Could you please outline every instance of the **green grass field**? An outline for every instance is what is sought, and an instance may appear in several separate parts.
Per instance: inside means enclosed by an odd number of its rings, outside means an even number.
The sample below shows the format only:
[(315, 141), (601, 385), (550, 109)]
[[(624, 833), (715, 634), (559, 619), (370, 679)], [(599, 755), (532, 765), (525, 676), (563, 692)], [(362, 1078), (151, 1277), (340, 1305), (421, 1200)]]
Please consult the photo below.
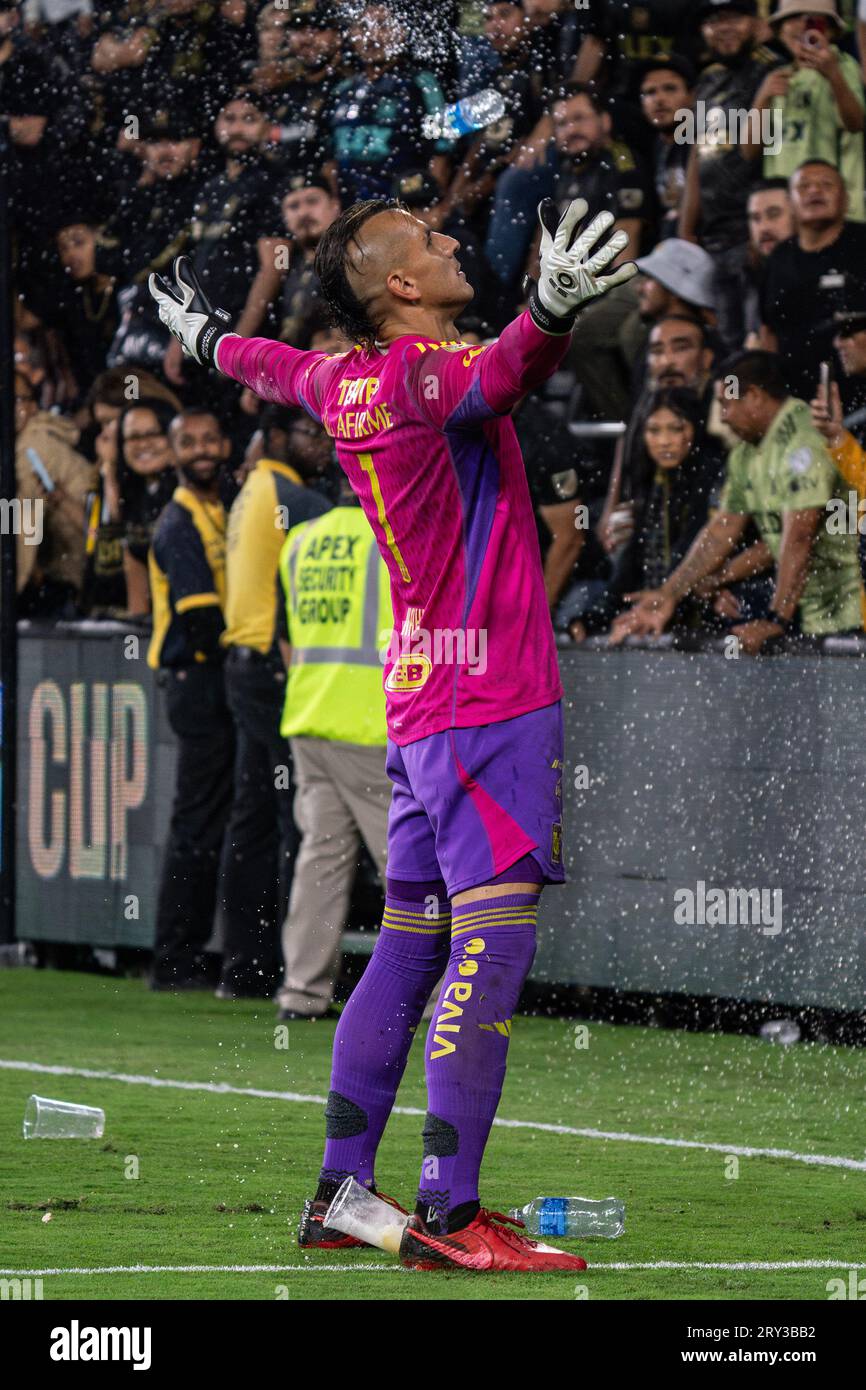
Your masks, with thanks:
[[(718, 1145), (721, 1149), (678, 1147), (503, 1126), (494, 1130), (483, 1173), (482, 1198), (493, 1209), (507, 1210), (538, 1195), (621, 1196), (627, 1207), (626, 1233), (617, 1241), (586, 1242), (580, 1249), (591, 1267), (578, 1283), (572, 1278), (408, 1273), (380, 1251), (302, 1255), (294, 1240), (297, 1213), (318, 1172), (333, 1023), (290, 1024), (288, 1050), (275, 1048), (273, 1006), (151, 994), (140, 982), (66, 973), (15, 970), (0, 972), (0, 1060), (291, 1093), (293, 1100), (0, 1068), (0, 1265), (3, 1271), (44, 1271), (43, 1298), (403, 1299), (827, 1299), (826, 1283), (866, 1259), (866, 1170), (804, 1163), (805, 1154), (866, 1159), (863, 1124), (866, 1052), (818, 1044), (782, 1049), (755, 1039), (592, 1024), (583, 1049), (573, 1020), (516, 1019), (501, 1114), (503, 1119)], [(30, 1092), (104, 1107), (105, 1139), (85, 1142), (24, 1141), (20, 1126)], [(377, 1179), (382, 1189), (411, 1204), (420, 1160), (420, 1117), (393, 1115), (381, 1149)], [(761, 1269), (633, 1268), (661, 1261), (694, 1264), (830, 1261), (829, 1268)], [(421, 1048), (416, 1046), (397, 1104), (425, 1109)], [(733, 1163), (727, 1145), (790, 1150), (790, 1157), (742, 1156)], [(133, 1272), (135, 1266), (193, 1266), (191, 1271)], [(268, 1266), (244, 1273), (233, 1266)], [(86, 1273), (107, 1267), (129, 1272)]]

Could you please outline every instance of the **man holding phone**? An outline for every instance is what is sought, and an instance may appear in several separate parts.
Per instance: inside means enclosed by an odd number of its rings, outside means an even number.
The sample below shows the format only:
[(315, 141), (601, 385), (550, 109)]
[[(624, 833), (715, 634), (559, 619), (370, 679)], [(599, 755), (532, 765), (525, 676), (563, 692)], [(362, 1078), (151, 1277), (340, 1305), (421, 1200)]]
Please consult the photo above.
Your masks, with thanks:
[(838, 49), (835, 40), (842, 34), (842, 22), (837, 13), (835, 0), (783, 0), (768, 20), (778, 40), (791, 56), (792, 63), (773, 70), (764, 80), (754, 98), (754, 107), (773, 116), (768, 129), (762, 114), (761, 141), (756, 140), (743, 151), (754, 158), (763, 150), (763, 178), (788, 177), (808, 159), (822, 159), (838, 167), (845, 183), (848, 196), (847, 218), (856, 221), (866, 220), (864, 205), (864, 93), (859, 68), (854, 58)]

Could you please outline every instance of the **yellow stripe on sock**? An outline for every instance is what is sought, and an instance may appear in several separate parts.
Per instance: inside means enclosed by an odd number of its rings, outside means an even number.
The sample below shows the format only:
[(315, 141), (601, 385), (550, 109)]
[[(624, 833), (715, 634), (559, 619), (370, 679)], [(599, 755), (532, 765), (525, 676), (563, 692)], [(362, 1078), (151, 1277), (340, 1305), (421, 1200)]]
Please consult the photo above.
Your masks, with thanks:
[(537, 914), (538, 909), (537, 904), (525, 904), (479, 909), (469, 912), (462, 912), (458, 907), (459, 920), (466, 923), (506, 916), (516, 912)]
[(447, 925), (440, 927), (421, 927), (383, 921), (382, 928), (388, 930), (414, 934), (437, 935), (445, 935), (448, 931)]
[[(398, 909), (386, 904), (384, 911), (385, 915), (388, 915), (413, 920), (421, 916), (428, 917), (425, 912), (421, 907), (416, 911), (405, 909)], [(428, 920), (437, 920), (452, 916), (450, 910), (444, 911), (438, 911), (434, 917), (429, 917)]]
[(505, 926), (520, 925), (534, 928), (537, 924), (536, 916), (516, 915), (512, 917), (500, 919), (494, 922), (478, 924), (474, 923), (468, 926), (458, 927), (452, 927), (451, 934), (452, 938), (462, 934), (472, 933), (474, 935), (478, 935), (485, 931), (498, 926)]

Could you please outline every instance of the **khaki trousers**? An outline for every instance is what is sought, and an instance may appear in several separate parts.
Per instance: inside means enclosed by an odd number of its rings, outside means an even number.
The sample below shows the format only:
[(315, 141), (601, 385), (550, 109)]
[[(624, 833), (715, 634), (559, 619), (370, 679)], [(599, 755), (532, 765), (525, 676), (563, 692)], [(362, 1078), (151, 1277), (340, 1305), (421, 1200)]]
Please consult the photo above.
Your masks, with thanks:
[(295, 822), (302, 839), (295, 865), (288, 911), (281, 935), (286, 977), (278, 996), (279, 1007), (313, 1015), (323, 1013), (333, 998), (341, 938), (355, 873), (359, 841), (362, 837), (385, 884), (387, 821), (392, 785), (385, 771), (386, 746), (365, 746), (305, 737), (290, 739), (297, 790), (294, 805)]

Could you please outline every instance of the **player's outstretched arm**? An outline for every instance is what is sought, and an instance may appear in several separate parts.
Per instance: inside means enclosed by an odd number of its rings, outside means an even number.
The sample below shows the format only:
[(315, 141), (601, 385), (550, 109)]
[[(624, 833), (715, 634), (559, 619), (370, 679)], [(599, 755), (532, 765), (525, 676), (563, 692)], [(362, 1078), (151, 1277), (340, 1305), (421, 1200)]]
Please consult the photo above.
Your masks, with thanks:
[[(435, 364), (427, 353), (422, 361), (413, 363), (409, 389), (427, 418), (441, 428), (453, 421), (464, 423), (510, 412), (524, 395), (554, 374), (566, 353), (575, 319), (583, 306), (633, 277), (638, 267), (629, 261), (608, 274), (603, 274), (628, 243), (625, 231), (609, 233), (615, 219), (610, 212), (601, 212), (580, 229), (589, 210), (585, 200), (574, 200), (561, 218), (553, 200), (546, 200), (538, 206), (542, 230), (539, 281), (531, 288), (528, 309), (507, 326), (494, 346), (462, 356), (440, 355)], [(430, 382), (437, 377), (435, 390)]]
[(300, 351), (285, 344), (262, 338), (243, 338), (232, 331), (232, 318), (226, 311), (212, 306), (189, 259), (183, 255), (174, 261), (171, 280), (152, 273), (149, 279), (149, 290), (157, 304), (160, 319), (182, 346), (184, 354), (204, 366), (211, 366), (245, 385), (264, 399), (292, 405), (302, 405), (318, 414), (314, 390), (304, 387), (310, 368), (326, 358), (326, 354)]

